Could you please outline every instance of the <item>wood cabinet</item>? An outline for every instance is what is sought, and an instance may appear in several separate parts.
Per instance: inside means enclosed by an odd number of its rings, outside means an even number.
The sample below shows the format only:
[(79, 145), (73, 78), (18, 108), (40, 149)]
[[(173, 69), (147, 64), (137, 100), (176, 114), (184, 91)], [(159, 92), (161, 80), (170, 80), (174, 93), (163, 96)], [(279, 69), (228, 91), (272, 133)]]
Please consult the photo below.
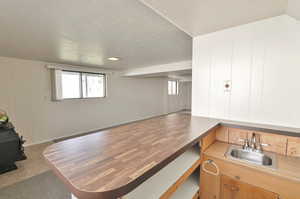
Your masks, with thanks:
[[(219, 150), (213, 146), (208, 149), (213, 149), (210, 151), (205, 153), (203, 157), (204, 161), (207, 160), (211, 160), (218, 166), (221, 176), (224, 175), (229, 177), (240, 182), (246, 183), (253, 186), (256, 186), (264, 190), (278, 194), (280, 197), (280, 199), (299, 199), (300, 193), (299, 186), (300, 188), (300, 182), (296, 180), (292, 180), (291, 177), (287, 178), (281, 174), (277, 176), (266, 172), (261, 170), (257, 168), (251, 168), (247, 166), (240, 165), (239, 163), (236, 164), (229, 161), (226, 161), (223, 155), (226, 150)], [(213, 192), (216, 196), (218, 191), (217, 187), (220, 186), (221, 180), (220, 178), (219, 184), (215, 185), (218, 181), (217, 182), (219, 176), (207, 175), (211, 177), (201, 178), (203, 170), (201, 168), (200, 187), (200, 192), (207, 190), (211, 193)], [(298, 171), (299, 164), (293, 164), (288, 167), (294, 171)], [(209, 166), (205, 167), (212, 171)], [(221, 199), (221, 192), (220, 197), (215, 199)], [(203, 191), (203, 187), (207, 186)], [(254, 199), (260, 199), (259, 197)]]
[(296, 157), (300, 157), (300, 138), (292, 137), (288, 137), (287, 155), (290, 156)]
[(300, 138), (298, 137), (292, 137), (265, 132), (257, 131), (253, 131), (242, 129), (234, 128), (230, 128), (222, 126), (217, 129), (216, 130), (216, 139), (219, 141), (227, 143), (239, 145), (243, 145), (244, 144), (244, 140), (246, 139), (250, 140), (252, 136), (253, 132), (254, 133), (259, 136), (260, 143), (262, 144), (262, 149), (265, 151), (273, 152), (278, 154), (292, 156), (296, 157), (300, 157)]
[(278, 195), (274, 193), (255, 186), (250, 185), (234, 179), (226, 176), (222, 174), (221, 179), (220, 199), (278, 199), (279, 197)]
[(287, 142), (287, 137), (285, 136), (273, 134), (261, 132), (255, 132), (256, 134), (260, 136), (260, 142), (264, 151), (268, 151), (273, 152), (284, 155), (286, 154)]
[[(293, 157), (285, 157), (285, 155), (290, 156), (300, 157), (300, 138), (281, 135), (263, 132), (244, 130), (246, 129), (240, 129), (224, 127), (219, 127), (213, 134), (207, 135), (206, 139), (203, 139), (204, 147), (202, 150), (202, 168), (205, 162), (212, 162), (217, 166), (219, 175), (211, 175), (217, 170), (210, 163), (206, 164), (205, 169), (201, 168), (200, 179), (200, 192), (199, 190), (200, 199), (284, 199), (298, 199), (300, 195), (299, 185), (299, 181), (292, 180), (293, 176), (286, 178), (285, 174), (287, 174), (291, 171), (298, 171), (299, 162), (291, 159)], [(278, 162), (282, 170), (280, 175), (273, 175), (273, 174), (257, 168), (251, 168), (245, 165), (232, 163), (231, 161), (227, 161), (224, 155), (230, 144), (237, 144), (242, 145), (243, 143), (242, 139), (251, 138), (252, 133), (259, 134), (261, 143), (264, 144), (263, 149), (266, 151), (274, 152), (278, 154)], [(218, 141), (214, 142), (214, 137)], [(288, 162), (283, 163), (283, 159)]]
[(216, 138), (219, 142), (220, 141), (228, 143), (229, 136), (228, 133), (229, 135), (228, 128), (226, 127), (223, 126), (219, 127), (216, 131)]
[[(220, 181), (220, 177), (218, 176), (212, 175), (207, 173), (202, 170), (200, 172), (200, 199), (218, 199), (219, 197)], [(214, 172), (212, 168), (207, 167), (207, 169), (213, 172)]]
[(201, 149), (202, 152), (206, 150), (209, 146), (215, 142), (216, 138), (216, 130), (213, 130), (209, 132), (206, 136), (202, 138), (201, 143), (200, 145)]
[(252, 131), (245, 130), (243, 129), (229, 128), (228, 131), (229, 143), (233, 144), (242, 145), (244, 144), (244, 140), (250, 138), (249, 135), (251, 135)]
[(265, 190), (265, 189), (248, 184), (227, 176), (225, 175), (216, 176), (208, 174), (208, 173), (201, 171), (201, 175), (200, 180), (201, 178), (200, 189), (200, 199), (278, 199), (279, 195), (270, 191)]

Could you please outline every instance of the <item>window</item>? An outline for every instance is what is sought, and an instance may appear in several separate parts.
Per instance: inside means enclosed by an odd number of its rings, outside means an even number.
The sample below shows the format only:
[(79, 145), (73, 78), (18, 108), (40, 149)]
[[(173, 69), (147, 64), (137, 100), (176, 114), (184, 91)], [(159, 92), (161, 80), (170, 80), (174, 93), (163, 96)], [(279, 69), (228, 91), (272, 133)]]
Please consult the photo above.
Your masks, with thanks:
[(63, 99), (80, 98), (81, 96), (80, 89), (81, 85), (80, 80), (80, 73), (76, 72), (71, 72), (63, 71), (62, 74), (62, 97)]
[(168, 83), (168, 95), (178, 95), (178, 81), (176, 80), (169, 80)]
[(82, 84), (83, 98), (92, 98), (101, 97), (105, 97), (105, 75), (101, 74), (83, 73), (82, 74)]
[(96, 73), (77, 72), (71, 71), (62, 71), (61, 74), (61, 98), (64, 99), (69, 99), (90, 98), (96, 98), (105, 97), (106, 91), (105, 92), (106, 84), (106, 77), (104, 74)]

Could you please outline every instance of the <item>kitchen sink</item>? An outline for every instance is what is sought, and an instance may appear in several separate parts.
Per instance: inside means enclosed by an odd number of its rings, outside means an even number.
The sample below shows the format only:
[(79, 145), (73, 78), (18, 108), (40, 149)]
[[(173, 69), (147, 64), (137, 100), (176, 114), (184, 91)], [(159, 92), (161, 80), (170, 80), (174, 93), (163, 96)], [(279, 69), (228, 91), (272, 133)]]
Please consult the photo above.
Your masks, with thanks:
[(277, 167), (276, 154), (267, 152), (257, 152), (249, 150), (246, 150), (242, 149), (242, 147), (234, 145), (231, 145), (225, 155), (228, 158), (239, 161), (247, 163), (254, 164), (266, 167), (273, 169), (276, 169)]

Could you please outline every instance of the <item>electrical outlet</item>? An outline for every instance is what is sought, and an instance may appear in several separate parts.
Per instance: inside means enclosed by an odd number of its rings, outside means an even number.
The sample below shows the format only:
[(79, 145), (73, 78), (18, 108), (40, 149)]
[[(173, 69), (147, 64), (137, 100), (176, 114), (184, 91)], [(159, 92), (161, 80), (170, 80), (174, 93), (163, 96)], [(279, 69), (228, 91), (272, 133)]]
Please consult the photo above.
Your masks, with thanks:
[(224, 83), (224, 91), (226, 92), (230, 92), (231, 90), (231, 80), (225, 80)]

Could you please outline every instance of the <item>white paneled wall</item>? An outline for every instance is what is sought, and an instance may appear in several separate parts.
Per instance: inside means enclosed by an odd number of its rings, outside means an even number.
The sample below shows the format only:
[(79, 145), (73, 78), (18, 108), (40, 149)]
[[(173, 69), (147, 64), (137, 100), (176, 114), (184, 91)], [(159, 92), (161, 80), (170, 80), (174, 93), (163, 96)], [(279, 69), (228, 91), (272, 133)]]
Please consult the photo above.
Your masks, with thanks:
[[(194, 38), (193, 57), (193, 82), (192, 109), (193, 115), (205, 116), (236, 120), (289, 126), (300, 127), (300, 22), (288, 16), (284, 15), (217, 32), (207, 35)], [(232, 85), (230, 92), (225, 92), (224, 87), (224, 81), (230, 80)]]

